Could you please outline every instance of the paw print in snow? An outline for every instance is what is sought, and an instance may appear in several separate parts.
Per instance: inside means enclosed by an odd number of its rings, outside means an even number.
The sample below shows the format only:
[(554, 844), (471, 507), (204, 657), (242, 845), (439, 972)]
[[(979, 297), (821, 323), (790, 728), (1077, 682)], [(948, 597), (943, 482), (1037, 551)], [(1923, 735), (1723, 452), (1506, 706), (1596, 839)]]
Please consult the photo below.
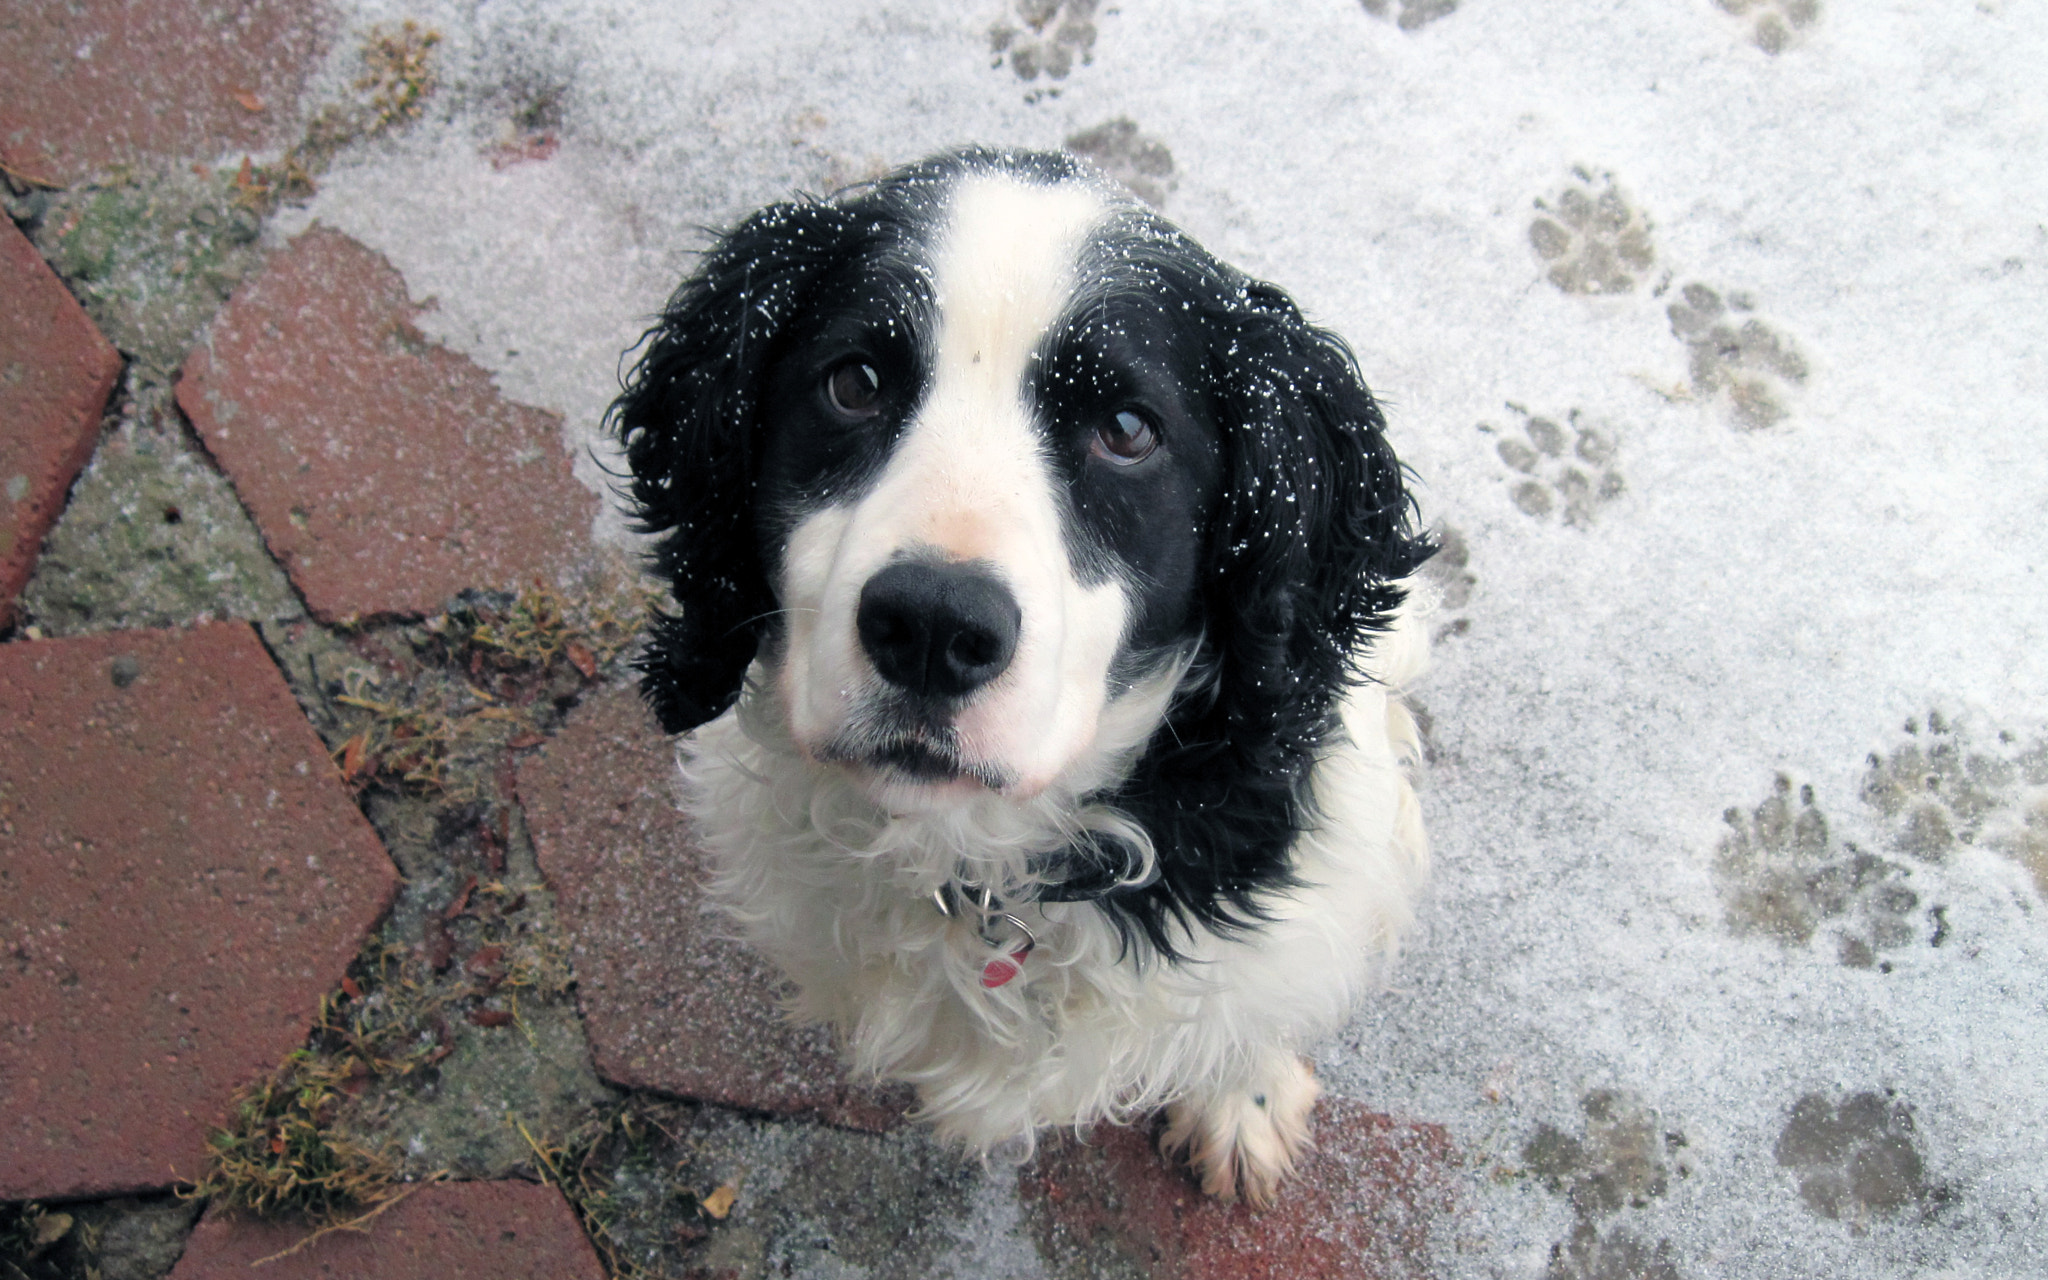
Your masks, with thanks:
[(1738, 934), (1766, 933), (1789, 945), (1805, 946), (1824, 922), (1835, 922), (1839, 962), (1853, 968), (1878, 967), (1877, 952), (1910, 944), (1916, 934), (1908, 916), (1919, 904), (1919, 895), (1905, 885), (1910, 869), (1834, 839), (1808, 785), (1795, 790), (1791, 779), (1779, 774), (1772, 794), (1749, 814), (1732, 807), (1723, 816), (1730, 830), (1722, 838), (1714, 866), (1731, 929)]
[(1139, 131), (1138, 126), (1128, 118), (1121, 117), (1069, 136), (1063, 144), (1068, 151), (1089, 160), (1142, 201), (1158, 210), (1178, 184), (1172, 154), (1164, 143)]
[[(1586, 1119), (1584, 1140), (1542, 1123), (1522, 1147), (1522, 1163), (1553, 1192), (1564, 1195), (1579, 1218), (1591, 1220), (1610, 1216), (1625, 1207), (1645, 1208), (1651, 1198), (1663, 1196), (1669, 1185), (1674, 1152), (1687, 1145), (1683, 1134), (1663, 1130), (1657, 1113), (1631, 1094), (1612, 1089), (1596, 1089), (1583, 1096), (1579, 1105)], [(1678, 1170), (1682, 1177), (1690, 1172), (1680, 1163)]]
[(1631, 292), (1656, 260), (1647, 220), (1629, 205), (1608, 174), (1595, 176), (1585, 169), (1573, 169), (1573, 180), (1551, 199), (1534, 201), (1539, 212), (1527, 228), (1530, 242), (1547, 267), (1547, 279), (1566, 293), (1607, 295)]
[(831, 121), (815, 107), (805, 107), (788, 120), (788, 138), (790, 147), (811, 166), (813, 189), (836, 191), (882, 177), (895, 168), (886, 159), (871, 152), (857, 158), (837, 151), (820, 141), (826, 136)]
[(1750, 24), (1752, 42), (1765, 53), (1774, 56), (1784, 51), (1798, 34), (1812, 26), (1820, 14), (1819, 0), (1714, 0), (1721, 10)]
[(1682, 1274), (1672, 1257), (1672, 1245), (1668, 1239), (1660, 1239), (1655, 1246), (1648, 1246), (1625, 1228), (1616, 1227), (1603, 1236), (1591, 1222), (1578, 1222), (1567, 1241), (1553, 1246), (1543, 1280), (1682, 1280)]
[(1668, 1239), (1648, 1247), (1623, 1227), (1613, 1227), (1603, 1236), (1597, 1223), (1630, 1208), (1641, 1209), (1667, 1192), (1674, 1171), (1681, 1179), (1691, 1172), (1677, 1154), (1687, 1146), (1683, 1133), (1664, 1129), (1658, 1113), (1627, 1092), (1598, 1088), (1583, 1096), (1580, 1106), (1586, 1120), (1583, 1140), (1550, 1125), (1540, 1124), (1521, 1149), (1522, 1165), (1549, 1190), (1566, 1198), (1577, 1220), (1569, 1237), (1552, 1248), (1546, 1280), (1679, 1280)]
[(1754, 316), (1743, 316), (1754, 306), (1744, 294), (1724, 295), (1705, 285), (1691, 282), (1683, 287), (1679, 300), (1666, 307), (1673, 333), (1689, 349), (1688, 371), (1695, 392), (1705, 398), (1726, 393), (1732, 416), (1739, 427), (1752, 430), (1772, 426), (1788, 415), (1780, 397), (1786, 389), (1803, 384), (1808, 375), (1808, 363), (1792, 344)]
[(1376, 17), (1392, 17), (1398, 27), (1405, 31), (1413, 31), (1455, 11), (1459, 0), (1360, 0), (1366, 11)]
[[(1578, 409), (1567, 415), (1568, 428), (1546, 417), (1531, 416), (1512, 403), (1508, 407), (1525, 418), (1520, 433), (1503, 435), (1496, 445), (1497, 456), (1514, 471), (1527, 478), (1514, 482), (1512, 497), (1516, 506), (1531, 517), (1544, 518), (1558, 510), (1567, 526), (1581, 529), (1590, 525), (1597, 511), (1625, 491), (1623, 477), (1612, 465), (1619, 450), (1613, 433), (1582, 422)], [(1496, 429), (1482, 423), (1480, 429), (1490, 434)]]
[(1006, 19), (993, 24), (989, 31), (990, 50), (998, 67), (1007, 61), (1019, 79), (1032, 82), (1042, 74), (1053, 80), (1065, 80), (1077, 62), (1084, 65), (1092, 61), (1092, 51), (1097, 32), (1093, 20), (1098, 0), (1015, 0), (1012, 14), (1021, 27)]
[[(1463, 533), (1454, 526), (1445, 525), (1434, 534), (1439, 549), (1420, 569), (1421, 576), (1437, 590), (1437, 610), (1444, 615), (1457, 614), (1469, 604), (1477, 579), (1471, 568), (1471, 552)], [(1439, 629), (1437, 635), (1461, 634), (1469, 628), (1469, 620), (1458, 616)]]
[(1820, 1093), (1809, 1093), (1797, 1099), (1774, 1147), (1776, 1164), (1794, 1172), (1802, 1201), (1818, 1216), (1847, 1222), (1859, 1235), (1872, 1218), (1890, 1217), (1912, 1206), (1933, 1210), (1950, 1196), (1946, 1189), (1927, 1183), (1911, 1107), (1887, 1092), (1859, 1092), (1832, 1103)]
[(1888, 821), (1890, 845), (1901, 853), (1931, 862), (1943, 862), (1957, 846), (1982, 843), (2009, 856), (2029, 872), (2039, 892), (2048, 898), (2048, 738), (2023, 746), (2012, 732), (2000, 732), (1995, 746), (1978, 746), (1969, 734), (1936, 712), (1928, 713), (1924, 731), (1918, 718), (1906, 721), (1907, 740), (1888, 755), (1871, 754), (1861, 796)]

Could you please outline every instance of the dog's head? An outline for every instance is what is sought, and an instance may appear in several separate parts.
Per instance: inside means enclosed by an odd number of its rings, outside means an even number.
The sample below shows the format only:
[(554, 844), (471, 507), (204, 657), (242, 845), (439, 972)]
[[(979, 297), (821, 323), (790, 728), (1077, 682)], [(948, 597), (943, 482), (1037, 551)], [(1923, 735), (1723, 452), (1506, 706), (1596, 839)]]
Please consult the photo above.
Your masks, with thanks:
[(669, 731), (687, 730), (730, 707), (758, 656), (799, 750), (824, 766), (848, 769), (891, 808), (915, 808), (970, 794), (1029, 798), (1099, 763), (1103, 727), (1122, 700), (1167, 671), (1189, 673), (1118, 797), (1176, 857), (1237, 878), (1241, 851), (1182, 849), (1168, 841), (1284, 843), (1299, 826), (1302, 777), (1332, 728), (1334, 702), (1427, 546), (1417, 536), (1377, 407), (1340, 340), (1307, 324), (1283, 292), (1238, 274), (1063, 155), (977, 151), (941, 156), (835, 198), (771, 206), (723, 238), (668, 305), (612, 413), (631, 465), (631, 495), (681, 612), (657, 618), (643, 688)]

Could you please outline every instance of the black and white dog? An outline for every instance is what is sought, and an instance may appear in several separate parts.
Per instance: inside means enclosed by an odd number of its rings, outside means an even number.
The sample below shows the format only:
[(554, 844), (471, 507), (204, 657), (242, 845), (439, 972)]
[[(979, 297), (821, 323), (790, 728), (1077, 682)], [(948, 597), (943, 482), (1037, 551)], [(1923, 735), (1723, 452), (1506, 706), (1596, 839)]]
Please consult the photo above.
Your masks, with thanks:
[(836, 197), (771, 206), (721, 239), (651, 331), (611, 417), (631, 465), (630, 494), (681, 612), (656, 617), (643, 688), (669, 732), (697, 731), (684, 750), (685, 801), (716, 868), (713, 894), (797, 984), (796, 1012), (832, 1024), (857, 1069), (917, 1086), (923, 1114), (973, 1149), (1028, 1152), (1035, 1129), (1168, 1109), (1163, 1148), (1186, 1153), (1209, 1193), (1267, 1202), (1305, 1143), (1317, 1086), (1298, 1050), (1337, 1026), (1409, 921), (1428, 853), (1405, 773), (1415, 728), (1396, 694), (1425, 656), (1403, 581), (1427, 555), (1376, 405), (1341, 340), (1308, 324), (1283, 292), (1236, 272), (1065, 155), (969, 150), (932, 159)]

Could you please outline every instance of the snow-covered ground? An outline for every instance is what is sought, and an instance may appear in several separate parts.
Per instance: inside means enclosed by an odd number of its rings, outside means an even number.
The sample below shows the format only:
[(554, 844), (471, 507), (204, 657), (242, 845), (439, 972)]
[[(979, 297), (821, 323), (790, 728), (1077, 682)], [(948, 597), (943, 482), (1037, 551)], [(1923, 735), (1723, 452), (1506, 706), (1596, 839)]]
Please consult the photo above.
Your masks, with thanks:
[[(963, 141), (1049, 147), (1077, 137), (1219, 255), (1280, 284), (1354, 344), (1433, 525), (1450, 533), (1435, 669), (1418, 692), (1432, 725), (1425, 798), (1438, 864), (1422, 927), (1387, 991), (1321, 1057), (1331, 1087), (1395, 1113), (1445, 1124), (1471, 1156), (1461, 1208), (1439, 1232), (1441, 1271), (1460, 1276), (2048, 1275), (2048, 911), (2048, 87), (2048, 11), (2017, 1), (1660, 0), (1122, 0), (878, 0), (877, 4), (367, 0), (343, 7), (351, 32), (412, 17), (440, 31), (441, 88), (420, 126), (345, 154), (283, 234), (317, 218), (384, 252), (434, 308), (421, 326), (492, 370), (510, 397), (561, 412), (594, 487), (618, 361), (715, 228), (796, 189), (822, 191)], [(329, 91), (358, 74), (338, 40)]]

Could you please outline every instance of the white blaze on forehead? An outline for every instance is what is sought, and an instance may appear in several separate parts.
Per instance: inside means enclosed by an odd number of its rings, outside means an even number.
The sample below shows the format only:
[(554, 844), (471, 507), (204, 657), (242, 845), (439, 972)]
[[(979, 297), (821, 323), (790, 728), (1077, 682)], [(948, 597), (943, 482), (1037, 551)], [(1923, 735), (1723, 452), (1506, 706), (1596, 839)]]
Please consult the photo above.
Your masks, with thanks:
[(1018, 504), (1029, 503), (1053, 515), (1041, 433), (1027, 405), (1026, 386), (1035, 353), (1068, 308), (1075, 289), (1077, 256), (1106, 206), (1094, 191), (1077, 185), (1038, 186), (1001, 174), (964, 177), (953, 194), (933, 263), (936, 327), (930, 341), (930, 384), (922, 406), (891, 465), (893, 487), (909, 488), (921, 519), (915, 538), (955, 559), (995, 558), (1005, 545), (1016, 555)]
[(1035, 186), (1004, 175), (978, 175), (961, 180), (950, 204), (948, 224), (934, 265), (939, 327), (933, 361), (939, 380), (963, 380), (986, 392), (1020, 396), (1030, 356), (1068, 306), (1074, 289), (1078, 253), (1106, 207), (1097, 193), (1079, 185)]
[(879, 687), (860, 649), (855, 623), (861, 589), (872, 574), (903, 553), (986, 562), (1014, 594), (1023, 619), (1017, 650), (1004, 674), (970, 698), (955, 722), (964, 751), (1032, 788), (1044, 785), (1092, 741), (1128, 610), (1121, 586), (1111, 580), (1086, 587), (1075, 579), (1063, 521), (1064, 500), (1027, 393), (1035, 355), (1072, 303), (1080, 253), (1108, 206), (1101, 195), (1081, 184), (1038, 185), (1001, 174), (970, 174), (953, 191), (931, 258), (934, 301), (927, 392), (873, 488), (849, 508), (818, 513), (792, 538), (783, 603), (799, 619), (783, 674), (798, 742), (822, 743)]

